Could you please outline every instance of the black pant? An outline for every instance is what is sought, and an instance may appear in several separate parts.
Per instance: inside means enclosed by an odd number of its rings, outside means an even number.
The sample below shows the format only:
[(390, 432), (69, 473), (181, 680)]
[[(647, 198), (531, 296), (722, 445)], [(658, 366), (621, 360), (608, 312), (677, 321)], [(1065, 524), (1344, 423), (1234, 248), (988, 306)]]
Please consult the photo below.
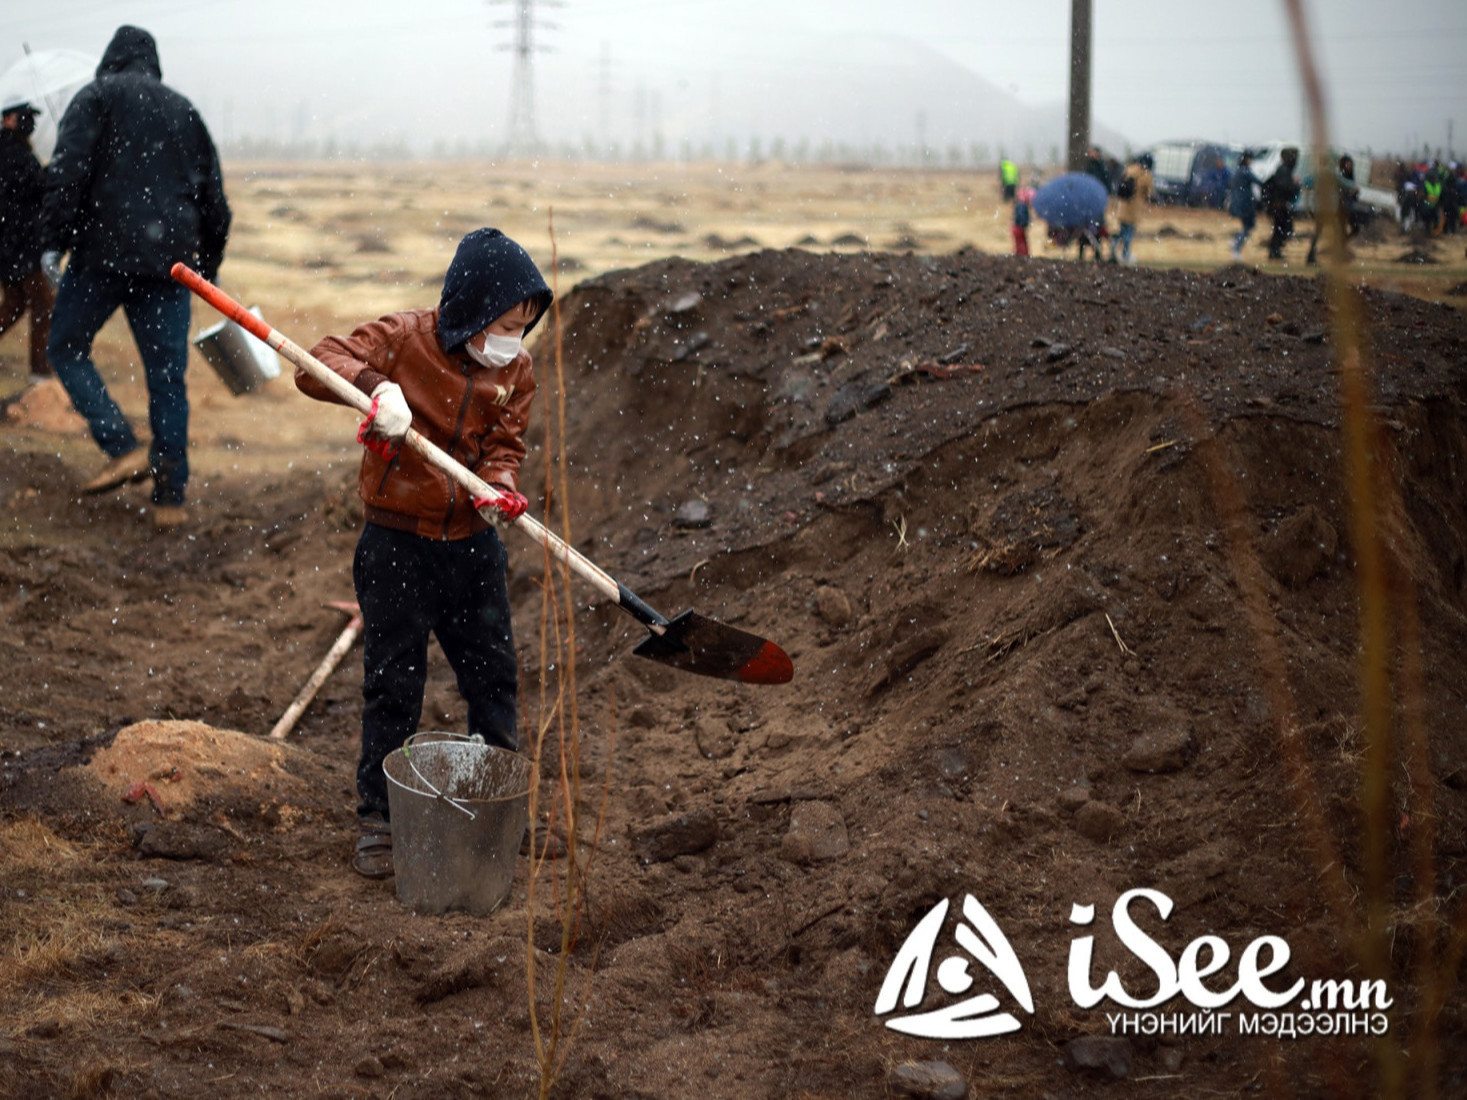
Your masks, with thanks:
[(1271, 258), (1281, 258), (1284, 245), (1293, 234), (1293, 214), (1291, 209), (1284, 207), (1271, 210), (1270, 215), (1273, 224), (1268, 253)]
[(507, 552), (493, 529), (460, 540), (438, 541), (368, 523), (361, 534), (352, 573), (364, 624), (364, 705), (361, 752), (357, 776), (360, 815), (376, 812), (388, 817), (387, 783), (382, 767), (384, 759), (418, 729), (426, 681), (429, 633), (434, 633), (457, 678), (458, 690), (468, 704), (467, 733), (481, 735), (488, 744), (514, 751), (517, 747), (516, 716), (517, 665), (506, 580)]
[(30, 374), (36, 377), (50, 377), (54, 375), (46, 353), (49, 338), (54, 300), (54, 294), (44, 274), (38, 268), (29, 274), (0, 285), (0, 336), (30, 310)]

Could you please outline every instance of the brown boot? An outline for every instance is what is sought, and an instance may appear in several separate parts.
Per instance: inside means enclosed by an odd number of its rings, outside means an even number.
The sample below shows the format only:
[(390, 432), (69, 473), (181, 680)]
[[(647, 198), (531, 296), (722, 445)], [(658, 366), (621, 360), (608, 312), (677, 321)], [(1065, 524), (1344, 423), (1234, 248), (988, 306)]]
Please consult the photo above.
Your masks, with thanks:
[(185, 505), (159, 505), (155, 504), (152, 508), (153, 525), (157, 531), (170, 531), (186, 523), (191, 516)]
[(128, 483), (142, 480), (150, 476), (151, 470), (147, 449), (139, 447), (123, 455), (113, 459), (94, 477), (84, 484), (81, 491), (85, 494), (95, 494), (107, 491)]

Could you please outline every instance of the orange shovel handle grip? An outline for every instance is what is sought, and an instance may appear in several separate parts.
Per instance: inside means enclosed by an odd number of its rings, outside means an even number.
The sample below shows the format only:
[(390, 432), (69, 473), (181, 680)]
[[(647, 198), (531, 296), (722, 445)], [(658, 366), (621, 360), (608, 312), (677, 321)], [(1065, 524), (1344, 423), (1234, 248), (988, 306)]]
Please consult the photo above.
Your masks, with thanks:
[(252, 335), (269, 345), (272, 328), (246, 309), (221, 289), (208, 281), (181, 262), (174, 264), (171, 270), (172, 277), (221, 313), (242, 327)]

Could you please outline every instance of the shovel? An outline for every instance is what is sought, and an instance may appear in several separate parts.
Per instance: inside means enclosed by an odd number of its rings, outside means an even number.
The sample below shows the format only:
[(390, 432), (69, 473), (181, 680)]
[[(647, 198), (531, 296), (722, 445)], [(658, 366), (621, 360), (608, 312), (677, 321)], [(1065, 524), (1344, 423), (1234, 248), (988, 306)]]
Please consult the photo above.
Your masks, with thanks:
[(313, 674), (268, 735), (269, 739), (282, 739), (288, 735), (331, 673), (362, 633), (363, 621), (358, 605), (354, 603), (332, 602), (326, 605), (350, 615), (350, 620)]
[[(526, 513), (512, 523), (648, 629), (650, 635), (632, 650), (637, 655), (701, 675), (753, 684), (784, 684), (793, 678), (793, 662), (782, 648), (770, 641), (687, 610), (669, 620)], [(372, 401), (344, 379), (187, 266), (179, 262), (171, 268), (172, 277), (230, 319), (331, 390), (343, 402), (367, 415)], [(404, 442), (477, 497), (498, 498), (501, 494), (411, 427)]]

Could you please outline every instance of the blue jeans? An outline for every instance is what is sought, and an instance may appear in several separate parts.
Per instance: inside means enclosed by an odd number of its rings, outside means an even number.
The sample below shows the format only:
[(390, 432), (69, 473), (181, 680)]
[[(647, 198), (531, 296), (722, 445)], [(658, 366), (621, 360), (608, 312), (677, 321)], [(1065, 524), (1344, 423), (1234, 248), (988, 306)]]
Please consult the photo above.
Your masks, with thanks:
[(1256, 224), (1256, 216), (1251, 213), (1245, 216), (1240, 216), (1241, 228), (1239, 233), (1235, 236), (1232, 247), (1234, 252), (1240, 252)]
[(117, 458), (138, 448), (137, 438), (91, 360), (91, 346), (98, 331), (120, 306), (125, 312), (145, 370), (152, 441), (149, 456), (154, 481), (153, 500), (155, 504), (178, 505), (184, 501), (188, 478), (187, 439), (189, 409), (185, 383), (190, 317), (189, 290), (171, 279), (66, 270), (56, 296), (47, 356), (76, 409), (87, 421), (95, 441), (108, 456)]
[(1131, 246), (1136, 232), (1136, 224), (1120, 222), (1118, 237), (1112, 243), (1111, 256), (1115, 258), (1118, 247), (1121, 257), (1129, 262), (1132, 252)]

